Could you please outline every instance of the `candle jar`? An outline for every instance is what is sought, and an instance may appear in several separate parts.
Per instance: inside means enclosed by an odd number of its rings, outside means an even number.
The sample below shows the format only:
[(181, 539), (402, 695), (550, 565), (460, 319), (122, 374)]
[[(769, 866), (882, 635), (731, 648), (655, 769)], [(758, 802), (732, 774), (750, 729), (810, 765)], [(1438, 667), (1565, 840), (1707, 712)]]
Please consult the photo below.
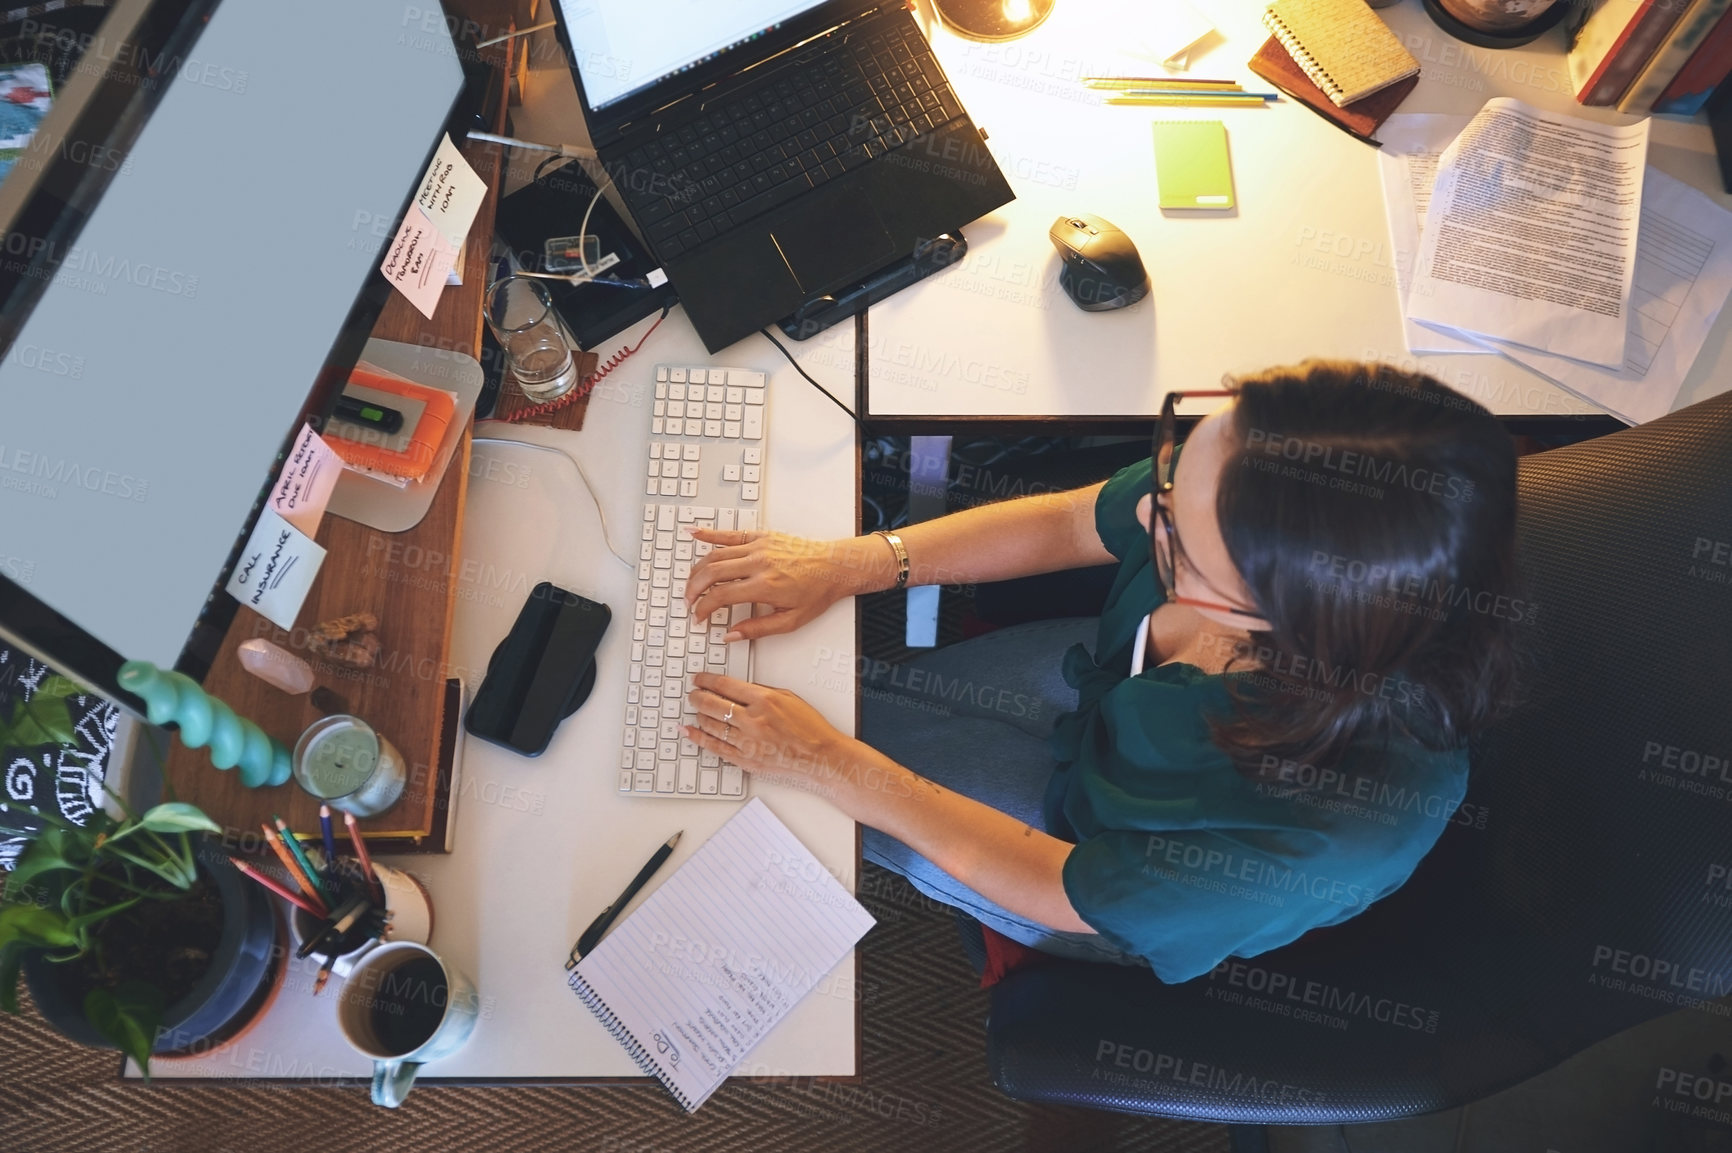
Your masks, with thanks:
[(298, 741), (293, 754), (293, 775), (304, 790), (336, 809), (361, 817), (375, 816), (389, 809), (402, 795), (406, 778), (404, 761), (396, 748), (357, 716), (338, 714), (322, 718), (309, 727)]

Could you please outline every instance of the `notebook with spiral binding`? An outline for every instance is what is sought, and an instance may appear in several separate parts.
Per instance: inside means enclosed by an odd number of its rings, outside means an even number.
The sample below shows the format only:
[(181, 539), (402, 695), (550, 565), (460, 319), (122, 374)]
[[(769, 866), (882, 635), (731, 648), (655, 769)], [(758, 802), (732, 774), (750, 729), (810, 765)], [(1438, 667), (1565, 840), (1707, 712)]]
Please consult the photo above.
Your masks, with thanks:
[(695, 1111), (787, 1013), (833, 970), (875, 921), (759, 798), (753, 798), (575, 966), (567, 983), (647, 1075), (657, 1077), (688, 1112)]
[(1277, 0), (1263, 12), (1263, 23), (1317, 87), (1339, 108), (1419, 73), (1419, 63), (1363, 0)]

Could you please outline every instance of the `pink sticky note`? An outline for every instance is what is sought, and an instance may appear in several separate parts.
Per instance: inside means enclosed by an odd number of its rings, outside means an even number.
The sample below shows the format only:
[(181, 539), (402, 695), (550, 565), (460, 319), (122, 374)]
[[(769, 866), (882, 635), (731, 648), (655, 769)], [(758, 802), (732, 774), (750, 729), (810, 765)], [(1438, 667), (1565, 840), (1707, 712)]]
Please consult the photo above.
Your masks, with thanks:
[(433, 223), (418, 204), (412, 204), (389, 248), (379, 270), (425, 316), (431, 319), (449, 275), (456, 263), (458, 248), (445, 233)]
[(343, 461), (310, 426), (304, 425), (271, 492), (269, 507), (290, 524), (310, 538), (315, 536), (335, 484), (343, 469)]

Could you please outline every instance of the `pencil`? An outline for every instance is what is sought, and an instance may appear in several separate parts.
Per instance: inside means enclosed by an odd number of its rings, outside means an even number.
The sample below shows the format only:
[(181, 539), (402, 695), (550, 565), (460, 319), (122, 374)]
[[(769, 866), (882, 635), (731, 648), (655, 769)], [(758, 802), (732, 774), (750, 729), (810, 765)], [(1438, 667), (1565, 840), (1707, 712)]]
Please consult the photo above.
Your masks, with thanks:
[(325, 912), (313, 906), (307, 899), (293, 892), (244, 861), (231, 857), (231, 861), (240, 872), (279, 896), (295, 905), (315, 918), (325, 918)]
[(1260, 97), (1249, 99), (1234, 99), (1224, 94), (1220, 96), (1161, 96), (1117, 97), (1109, 98), (1105, 103), (1113, 105), (1132, 105), (1173, 107), (1196, 106), (1225, 107), (1262, 107), (1266, 102)]
[(1168, 86), (1186, 88), (1205, 86), (1231, 90), (1240, 89), (1238, 81), (1206, 79), (1187, 77), (1084, 77), (1083, 81), (1087, 87), (1102, 89), (1163, 87)]
[(372, 863), (353, 814), (345, 812), (344, 818), (345, 826), (354, 845), (357, 857), (367, 879), (369, 889), (376, 894), (382, 904), (384, 899), (383, 886)]
[(327, 870), (335, 869), (336, 856), (331, 812), (328, 805), (321, 804), (319, 813), (322, 841)]
[(1251, 101), (1258, 99), (1265, 101), (1271, 101), (1279, 98), (1279, 93), (1271, 92), (1228, 92), (1224, 90), (1198, 89), (1160, 89), (1128, 89), (1117, 91), (1108, 99), (1118, 99), (1136, 97), (1158, 98), (1162, 99), (1178, 97), (1200, 97)]
[(283, 841), (313, 884), (322, 901), (329, 903), (330, 895), (321, 882), (317, 870), (297, 837), (291, 832), (283, 819), (279, 816), (273, 816), (276, 828)]
[(312, 993), (316, 996), (320, 995), (330, 976), (337, 956), (334, 951), (328, 954), (316, 977)]
[(301, 888), (309, 899), (317, 908), (317, 915), (322, 917), (327, 913), (323, 897), (306, 874), (297, 860), (284, 845), (280, 836), (267, 825), (261, 825), (267, 841), (292, 878)]

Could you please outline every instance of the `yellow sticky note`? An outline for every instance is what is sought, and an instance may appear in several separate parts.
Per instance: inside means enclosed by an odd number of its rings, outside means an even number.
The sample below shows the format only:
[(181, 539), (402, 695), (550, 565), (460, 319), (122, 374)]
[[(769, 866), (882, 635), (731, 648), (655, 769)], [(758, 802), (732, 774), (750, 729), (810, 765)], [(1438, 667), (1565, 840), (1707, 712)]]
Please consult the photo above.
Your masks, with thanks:
[(1235, 204), (1230, 163), (1224, 124), (1217, 120), (1188, 120), (1184, 121), (1156, 121), (1153, 125), (1159, 204), (1162, 209), (1196, 209), (1215, 210), (1232, 209)]

